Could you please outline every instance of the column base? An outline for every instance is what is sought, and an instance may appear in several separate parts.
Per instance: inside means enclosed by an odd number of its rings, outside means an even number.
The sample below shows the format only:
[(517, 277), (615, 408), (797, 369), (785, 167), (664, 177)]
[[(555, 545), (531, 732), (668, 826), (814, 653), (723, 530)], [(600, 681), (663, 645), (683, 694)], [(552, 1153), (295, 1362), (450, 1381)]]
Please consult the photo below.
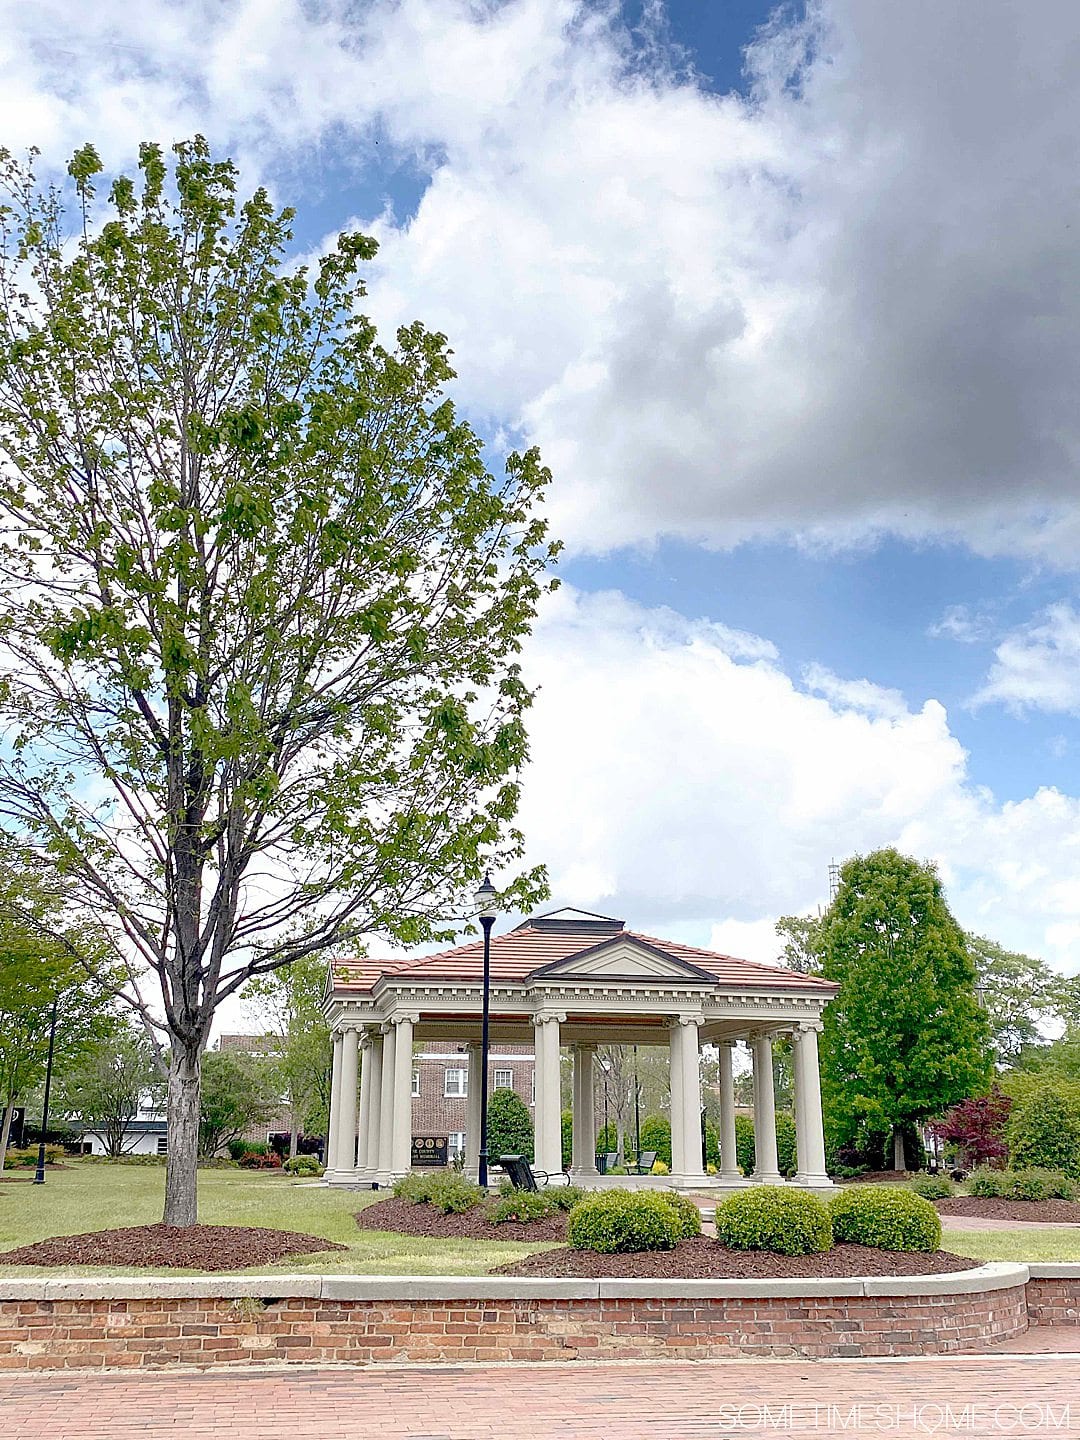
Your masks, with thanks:
[(765, 1172), (759, 1173), (755, 1171), (749, 1178), (750, 1183), (756, 1185), (765, 1185), (782, 1186), (788, 1183), (782, 1175), (778, 1172)]
[(835, 1182), (826, 1174), (797, 1174), (791, 1178), (791, 1185), (816, 1191), (832, 1191), (837, 1188)]

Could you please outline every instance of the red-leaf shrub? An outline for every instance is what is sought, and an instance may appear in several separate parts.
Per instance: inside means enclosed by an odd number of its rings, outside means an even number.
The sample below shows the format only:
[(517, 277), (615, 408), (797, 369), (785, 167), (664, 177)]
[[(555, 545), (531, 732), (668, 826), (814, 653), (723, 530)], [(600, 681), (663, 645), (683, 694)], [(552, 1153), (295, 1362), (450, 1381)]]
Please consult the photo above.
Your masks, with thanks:
[(966, 1099), (955, 1106), (940, 1120), (932, 1123), (930, 1129), (943, 1142), (955, 1144), (960, 1151), (962, 1163), (967, 1167), (979, 1166), (991, 1161), (1004, 1159), (1008, 1152), (1006, 1140), (1006, 1128), (1013, 1102), (995, 1084), (988, 1095)]

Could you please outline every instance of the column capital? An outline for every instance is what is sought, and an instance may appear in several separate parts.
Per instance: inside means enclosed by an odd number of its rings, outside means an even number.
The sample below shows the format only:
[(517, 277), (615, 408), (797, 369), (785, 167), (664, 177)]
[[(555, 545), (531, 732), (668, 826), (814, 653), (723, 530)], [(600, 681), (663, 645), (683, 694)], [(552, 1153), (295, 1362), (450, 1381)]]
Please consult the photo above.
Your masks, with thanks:
[(419, 1014), (415, 1012), (406, 1012), (392, 1016), (389, 1023), (394, 1026), (399, 1026), (406, 1023), (414, 1025), (418, 1023), (419, 1019)]
[(691, 1026), (700, 1027), (704, 1019), (703, 1015), (699, 1014), (681, 1014), (671, 1017), (669, 1021), (669, 1027), (674, 1028), (680, 1026), (690, 1027)]
[(768, 1041), (771, 1043), (774, 1037), (773, 1030), (766, 1028), (758, 1028), (748, 1032), (746, 1037), (749, 1043), (754, 1044), (763, 1041)]
[(341, 1033), (345, 1034), (362, 1032), (365, 1028), (362, 1022), (350, 1019), (343, 1022), (340, 1028)]
[(557, 1023), (561, 1024), (566, 1023), (567, 1017), (567, 1012), (552, 1011), (535, 1013), (533, 1019), (534, 1025), (546, 1025), (552, 1023)]
[(807, 1020), (800, 1021), (793, 1027), (792, 1032), (793, 1036), (800, 1039), (810, 1033), (819, 1034), (823, 1032), (823, 1022), (819, 1020)]
[(360, 1044), (362, 1049), (370, 1049), (374, 1044), (374, 1035), (372, 1027), (364, 1025), (360, 1031)]
[(714, 1044), (719, 1048), (725, 1048), (732, 1051), (739, 1042), (738, 1037), (729, 1037), (707, 1042)]

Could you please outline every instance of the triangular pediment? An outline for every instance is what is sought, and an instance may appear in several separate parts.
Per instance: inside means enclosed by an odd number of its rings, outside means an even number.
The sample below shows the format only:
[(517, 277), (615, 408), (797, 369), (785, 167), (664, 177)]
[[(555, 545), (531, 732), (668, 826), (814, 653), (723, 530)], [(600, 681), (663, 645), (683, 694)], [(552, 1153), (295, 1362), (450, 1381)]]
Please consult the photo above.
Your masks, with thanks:
[(683, 960), (635, 938), (621, 935), (551, 963), (533, 972), (529, 979), (568, 979), (579, 978), (583, 981), (628, 980), (643, 982), (692, 982), (716, 984), (714, 977)]

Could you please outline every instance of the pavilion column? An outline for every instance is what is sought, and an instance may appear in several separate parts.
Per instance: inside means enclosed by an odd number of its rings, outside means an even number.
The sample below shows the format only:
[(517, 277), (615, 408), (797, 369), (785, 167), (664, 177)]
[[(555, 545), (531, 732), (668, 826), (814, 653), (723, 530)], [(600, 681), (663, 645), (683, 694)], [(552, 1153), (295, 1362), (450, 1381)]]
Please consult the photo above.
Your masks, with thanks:
[(534, 1153), (537, 1168), (555, 1176), (562, 1171), (561, 1138), (560, 1023), (566, 1015), (547, 1013), (534, 1018), (534, 1048), (536, 1087), (534, 1114)]
[(820, 1022), (807, 1022), (795, 1027), (792, 1036), (797, 1147), (797, 1183), (817, 1186), (833, 1184), (827, 1176), (821, 1100), (817, 1035), (822, 1028)]
[(391, 1152), (391, 1169), (395, 1178), (411, 1169), (412, 1143), (412, 1101), (413, 1033), (414, 1017), (410, 1015), (394, 1016), (393, 1024), (397, 1031), (395, 1046), (392, 1084), (393, 1088), (393, 1130)]
[(348, 1025), (344, 1028), (341, 1064), (340, 1118), (338, 1129), (337, 1169), (350, 1173), (355, 1172), (357, 1160), (357, 1140), (359, 1053), (360, 1030), (357, 1025)]
[(754, 1128), (755, 1138), (755, 1168), (752, 1177), (756, 1183), (774, 1184), (783, 1183), (778, 1166), (775, 1115), (775, 1098), (771, 1034), (759, 1030), (750, 1036), (753, 1061)]
[(358, 1167), (366, 1179), (377, 1176), (379, 1158), (379, 1139), (381, 1100), (382, 1058), (382, 1035), (369, 1029), (364, 1032), (361, 1043), (362, 1047)]
[(677, 1018), (669, 1023), (669, 1076), (671, 1147), (672, 1159), (671, 1172), (674, 1176), (684, 1172), (686, 1165), (685, 1111), (683, 1092), (684, 1073), (682, 1060), (683, 1046), (683, 1028)]
[(737, 1158), (735, 1095), (733, 1073), (733, 1060), (734, 1040), (724, 1040), (718, 1044), (720, 1105), (720, 1156), (719, 1179), (726, 1184), (739, 1183), (742, 1179)]
[(394, 1122), (394, 1074), (397, 1031), (393, 1025), (385, 1025), (382, 1030), (382, 1059), (379, 1094), (379, 1128), (377, 1148), (378, 1158), (377, 1171), (374, 1178), (381, 1186), (390, 1183), (392, 1168), (392, 1149)]
[(695, 1016), (681, 1016), (676, 1027), (682, 1032), (678, 1047), (678, 1061), (681, 1068), (681, 1082), (679, 1088), (679, 1096), (682, 1113), (681, 1135), (682, 1145), (682, 1163), (677, 1173), (692, 1183), (704, 1180), (704, 1173), (701, 1137), (701, 1095), (699, 1039), (699, 1019)]
[(589, 1044), (577, 1044), (573, 1048), (572, 1135), (572, 1169), (575, 1174), (589, 1176), (597, 1174), (595, 1161), (596, 1143), (594, 1083), (594, 1062), (597, 1046)]
[(325, 1166), (326, 1178), (332, 1179), (338, 1167), (338, 1133), (340, 1120), (341, 1072), (341, 1062), (343, 1035), (340, 1030), (335, 1030), (332, 1037), (332, 1072), (330, 1105), (328, 1123), (326, 1161)]
[(480, 1043), (472, 1043), (467, 1048), (468, 1064), (466, 1129), (464, 1164), (466, 1174), (474, 1179), (478, 1176), (481, 1121), (482, 1049)]

